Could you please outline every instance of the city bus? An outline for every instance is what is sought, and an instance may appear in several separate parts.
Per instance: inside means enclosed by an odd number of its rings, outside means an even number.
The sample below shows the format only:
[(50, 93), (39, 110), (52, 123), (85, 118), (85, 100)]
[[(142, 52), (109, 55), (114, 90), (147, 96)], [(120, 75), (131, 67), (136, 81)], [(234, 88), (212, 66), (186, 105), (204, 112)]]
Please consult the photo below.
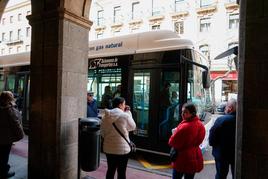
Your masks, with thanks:
[(0, 92), (4, 90), (12, 91), (16, 99), (16, 103), (19, 111), (21, 112), (22, 116), (22, 121), (23, 127), (26, 133), (28, 132), (29, 126), (29, 99), (30, 71), (30, 55), (31, 54), (29, 52), (21, 53), (11, 55), (1, 56), (0, 57)]
[[(94, 92), (97, 102), (99, 110), (111, 107), (103, 104), (104, 96), (110, 95), (109, 99), (113, 100), (115, 91), (120, 87), (120, 95), (126, 99), (126, 103), (130, 105), (132, 114), (137, 126), (136, 130), (131, 134), (131, 138), (137, 146), (138, 150), (160, 154), (167, 154), (169, 150), (168, 144), (168, 140), (173, 130), (181, 120), (181, 108), (183, 103), (191, 101), (196, 104), (198, 111), (198, 115), (202, 118), (206, 110), (207, 105), (209, 101), (209, 96), (207, 92), (209, 87), (209, 71), (204, 57), (194, 50), (194, 44), (189, 40), (181, 38), (174, 32), (165, 30), (160, 30), (120, 36), (92, 41), (89, 42), (88, 78), (88, 91)], [(108, 86), (109, 91), (106, 90)]]
[[(181, 107), (184, 102), (191, 101), (196, 104), (198, 111), (198, 115), (202, 118), (206, 113), (206, 109), (210, 101), (209, 96), (207, 92), (209, 87), (209, 72), (206, 63), (206, 59), (195, 50), (193, 43), (189, 40), (181, 38), (172, 31), (161, 31), (153, 31), (134, 34), (98, 40), (89, 42), (88, 65), (88, 78), (87, 85), (88, 91), (93, 91), (96, 98), (101, 117), (103, 109), (109, 106), (103, 106), (103, 99), (105, 88), (109, 87), (111, 99), (114, 98), (116, 90), (120, 87), (120, 95), (126, 99), (126, 103), (130, 105), (132, 114), (137, 126), (136, 130), (131, 135), (131, 139), (136, 143), (138, 150), (165, 155), (169, 152), (168, 142), (172, 129), (177, 126), (181, 119)], [(22, 122), (25, 131), (27, 132), (29, 128), (29, 103), (30, 69), (30, 53), (27, 52), (4, 56), (0, 56), (0, 92), (4, 90), (8, 90), (13, 92), (17, 100), (17, 105), (23, 116)]]

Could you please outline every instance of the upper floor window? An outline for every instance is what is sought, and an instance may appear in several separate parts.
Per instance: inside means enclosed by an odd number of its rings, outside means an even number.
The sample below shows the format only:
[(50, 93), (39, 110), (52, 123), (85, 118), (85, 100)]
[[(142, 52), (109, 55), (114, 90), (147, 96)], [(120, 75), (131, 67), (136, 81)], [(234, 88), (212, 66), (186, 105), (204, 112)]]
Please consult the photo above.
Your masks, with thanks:
[(10, 16), (10, 23), (13, 23), (13, 16)]
[(141, 3), (137, 2), (133, 2), (135, 3), (132, 3), (132, 15), (131, 19), (133, 20), (134, 19), (138, 19), (139, 17), (139, 7), (140, 9), (139, 4)]
[(17, 50), (18, 53), (21, 52), (21, 46), (19, 46), (18, 45)]
[(179, 12), (181, 8), (179, 7), (183, 4), (181, 3), (184, 2), (184, 0), (175, 0), (175, 12)]
[(212, 4), (212, 0), (200, 0), (200, 7), (204, 7), (208, 6)]
[(161, 0), (152, 0), (152, 16), (156, 16), (161, 14), (161, 9), (162, 5), (160, 1)]
[(121, 6), (118, 6), (114, 7), (114, 15), (113, 22), (115, 23), (119, 22), (120, 16)]
[(7, 19), (3, 18), (2, 19), (2, 25), (5, 25), (5, 20)]
[(96, 36), (97, 39), (103, 38), (103, 33), (98, 33)]
[(200, 52), (202, 52), (203, 55), (207, 57), (207, 59), (210, 59), (210, 52), (209, 47), (206, 43), (205, 45), (201, 45), (199, 48)]
[(17, 39), (20, 40), (21, 38), (21, 29), (18, 29), (17, 34)]
[(238, 46), (238, 42), (233, 42), (228, 44), (228, 49), (231, 49), (233, 47)]
[(26, 27), (26, 37), (29, 37), (30, 35), (30, 27)]
[(179, 34), (183, 34), (184, 32), (184, 22), (182, 21), (177, 21), (179, 22), (175, 22), (174, 25), (174, 31)]
[(10, 31), (9, 34), (9, 41), (12, 41), (13, 39), (13, 31)]
[(13, 49), (12, 48), (11, 46), (9, 49), (9, 54), (11, 54)]
[(97, 10), (97, 25), (100, 26), (104, 24), (104, 11), (103, 10), (99, 10), (98, 12)]
[(2, 33), (2, 42), (5, 41), (5, 33)]
[(160, 25), (152, 25), (152, 30), (156, 30), (160, 29)]
[(20, 12), (18, 15), (18, 21), (21, 21), (22, 19), (22, 14)]
[(239, 14), (238, 13), (236, 14), (230, 14), (229, 17), (229, 29), (237, 29), (239, 25)]
[[(233, 63), (234, 55), (229, 55), (231, 56), (228, 56), (227, 66), (231, 68), (233, 67)], [(238, 46), (238, 42), (232, 42), (228, 44), (228, 49), (230, 49), (236, 46)], [(235, 67), (237, 65), (235, 62)]]
[(30, 51), (30, 45), (26, 45), (25, 47), (25, 51)]
[(201, 18), (200, 21), (200, 32), (208, 32), (210, 29), (211, 21), (210, 23), (211, 19), (209, 18)]

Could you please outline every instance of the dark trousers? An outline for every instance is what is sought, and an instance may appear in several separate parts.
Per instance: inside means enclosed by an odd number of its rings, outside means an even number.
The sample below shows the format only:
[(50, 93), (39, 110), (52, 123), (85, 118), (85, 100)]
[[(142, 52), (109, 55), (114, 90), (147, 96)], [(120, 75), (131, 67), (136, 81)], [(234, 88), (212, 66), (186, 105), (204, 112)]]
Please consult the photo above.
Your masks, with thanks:
[(184, 179), (194, 179), (195, 173), (191, 174), (187, 173), (183, 173), (179, 172), (174, 169), (173, 168), (173, 172), (172, 179), (182, 179), (183, 175), (184, 177)]
[(4, 144), (6, 145), (1, 144), (0, 147), (0, 178), (6, 176), (9, 170), (10, 166), (8, 163), (9, 157), (9, 156), (11, 149), (12, 144)]
[(126, 171), (129, 155), (130, 154), (120, 155), (110, 154), (106, 154), (107, 162), (108, 165), (108, 169), (106, 175), (106, 179), (114, 179), (114, 176), (117, 169), (117, 178), (120, 179), (126, 179)]
[(216, 164), (216, 174), (215, 179), (226, 179), (229, 171), (229, 165), (231, 165), (231, 168), (232, 178), (234, 178), (234, 161), (219, 160), (215, 160)]

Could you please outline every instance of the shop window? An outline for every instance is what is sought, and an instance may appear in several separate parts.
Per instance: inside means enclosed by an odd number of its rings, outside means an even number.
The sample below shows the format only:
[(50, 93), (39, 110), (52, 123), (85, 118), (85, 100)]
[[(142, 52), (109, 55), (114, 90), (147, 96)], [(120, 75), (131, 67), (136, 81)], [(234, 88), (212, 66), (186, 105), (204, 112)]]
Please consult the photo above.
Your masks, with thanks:
[(235, 95), (236, 97), (238, 87), (237, 86), (237, 80), (222, 80), (222, 101), (228, 101), (228, 99), (233, 98)]

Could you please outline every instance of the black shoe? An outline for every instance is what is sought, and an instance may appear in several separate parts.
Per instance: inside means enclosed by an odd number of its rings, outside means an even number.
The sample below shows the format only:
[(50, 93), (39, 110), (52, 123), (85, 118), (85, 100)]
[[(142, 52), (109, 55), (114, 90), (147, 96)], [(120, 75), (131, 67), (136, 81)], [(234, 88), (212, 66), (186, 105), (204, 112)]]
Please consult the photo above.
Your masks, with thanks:
[(9, 178), (15, 175), (15, 172), (11, 171), (12, 172), (8, 172), (6, 176), (8, 178)]

